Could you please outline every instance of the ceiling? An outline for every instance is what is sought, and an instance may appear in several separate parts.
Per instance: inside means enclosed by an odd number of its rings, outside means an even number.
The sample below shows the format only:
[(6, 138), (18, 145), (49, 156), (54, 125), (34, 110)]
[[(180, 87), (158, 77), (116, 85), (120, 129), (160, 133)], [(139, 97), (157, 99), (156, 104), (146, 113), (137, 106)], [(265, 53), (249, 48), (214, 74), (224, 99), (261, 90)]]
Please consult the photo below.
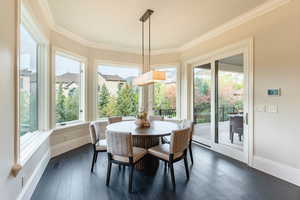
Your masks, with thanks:
[(141, 24), (138, 19), (147, 9), (153, 9), (154, 13), (151, 19), (152, 28), (151, 35), (152, 39), (151, 44), (153, 50), (170, 49), (177, 48), (194, 39), (251, 10), (268, 0), (105, 0), (48, 0), (49, 7), (55, 24), (93, 43), (138, 50), (141, 48)]

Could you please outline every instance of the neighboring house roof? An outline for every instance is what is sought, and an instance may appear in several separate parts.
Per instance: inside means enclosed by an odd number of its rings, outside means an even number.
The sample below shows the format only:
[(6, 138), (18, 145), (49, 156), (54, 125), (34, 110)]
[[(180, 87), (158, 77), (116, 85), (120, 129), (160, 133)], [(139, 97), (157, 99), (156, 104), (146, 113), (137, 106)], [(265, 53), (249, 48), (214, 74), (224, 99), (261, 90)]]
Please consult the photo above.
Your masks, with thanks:
[(20, 71), (20, 76), (31, 76), (32, 75), (32, 71), (27, 69), (23, 69), (21, 70)]
[(99, 72), (97, 73), (105, 79), (105, 81), (115, 81), (122, 82), (126, 82), (126, 80), (125, 80), (121, 77), (117, 75), (106, 75), (102, 74)]
[(68, 72), (56, 77), (56, 83), (79, 83), (80, 81), (80, 75), (76, 73), (72, 73)]
[(28, 77), (30, 78), (30, 82), (36, 82), (37, 76), (36, 77), (36, 72), (32, 72), (32, 71), (27, 69), (23, 69), (21, 70), (20, 71), (20, 77)]

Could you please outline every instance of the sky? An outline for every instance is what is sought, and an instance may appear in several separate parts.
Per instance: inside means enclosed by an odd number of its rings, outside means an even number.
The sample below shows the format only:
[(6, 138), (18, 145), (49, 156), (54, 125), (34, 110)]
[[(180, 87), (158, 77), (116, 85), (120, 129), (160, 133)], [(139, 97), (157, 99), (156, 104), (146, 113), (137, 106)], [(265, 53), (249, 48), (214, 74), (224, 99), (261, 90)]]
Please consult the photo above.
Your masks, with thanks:
[(34, 72), (36, 71), (36, 61), (37, 45), (38, 45), (36, 41), (33, 38), (27, 31), (23, 25), (21, 25), (20, 28), (20, 53), (21, 51), (20, 60), (20, 67), (22, 71), (22, 69), (26, 69), (30, 70)]
[(81, 63), (79, 61), (75, 60), (65, 57), (64, 56), (56, 55), (55, 62), (56, 62), (55, 73), (57, 76), (66, 73), (80, 73)]

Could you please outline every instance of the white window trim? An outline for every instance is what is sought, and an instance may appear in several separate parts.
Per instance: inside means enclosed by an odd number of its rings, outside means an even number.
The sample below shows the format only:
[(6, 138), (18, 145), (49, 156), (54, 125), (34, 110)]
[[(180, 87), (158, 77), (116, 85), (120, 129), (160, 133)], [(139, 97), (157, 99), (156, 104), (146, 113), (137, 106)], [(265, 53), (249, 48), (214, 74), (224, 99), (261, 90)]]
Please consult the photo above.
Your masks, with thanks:
[[(67, 50), (54, 46), (52, 46), (51, 55), (51, 64), (52, 62), (51, 69), (51, 117), (51, 127), (55, 129), (63, 127), (68, 127), (73, 126), (78, 124), (79, 125), (86, 122), (88, 118), (87, 115), (87, 82), (87, 71), (88, 61), (86, 57), (77, 54)], [(81, 70), (82, 70), (81, 74), (83, 81), (81, 81), (81, 88), (80, 109), (84, 110), (83, 111), (80, 115), (81, 119), (72, 121), (64, 122), (64, 124), (60, 123), (56, 123), (56, 90), (55, 86), (56, 82), (56, 75), (55, 71), (56, 67), (56, 63), (55, 61), (56, 55), (65, 56), (63, 57), (69, 58), (73, 60), (79, 61), (81, 64)]]
[[(248, 109), (249, 116), (248, 118), (249, 122), (248, 129), (247, 140), (245, 138), (243, 155), (239, 154), (235, 154), (227, 150), (227, 148), (221, 148), (221, 145), (212, 145), (211, 149), (215, 151), (241, 160), (250, 166), (254, 165), (253, 164), (253, 154), (254, 156), (253, 147), (253, 132), (254, 128), (253, 119), (254, 114), (253, 105), (253, 93), (253, 37), (237, 42), (216, 50), (209, 52), (206, 54), (189, 59), (183, 61), (183, 64), (185, 71), (184, 79), (183, 79), (185, 95), (183, 95), (183, 101), (187, 102), (184, 103), (185, 107), (183, 107), (182, 112), (186, 117), (192, 119), (192, 110), (193, 102), (192, 97), (193, 93), (192, 86), (192, 68), (196, 65), (200, 65), (204, 63), (209, 60), (210, 63), (212, 63), (212, 69), (214, 69), (214, 65), (216, 60), (235, 55), (242, 53), (244, 54), (244, 63), (247, 63), (247, 68), (248, 80), (246, 80), (248, 87)], [(213, 100), (212, 108), (212, 112), (214, 112), (214, 102)], [(216, 121), (213, 117), (212, 122)]]
[[(176, 117), (173, 119), (170, 118), (169, 120), (180, 120), (181, 118), (181, 65), (178, 63), (171, 63), (169, 64), (156, 64), (151, 66), (151, 67), (152, 70), (156, 70), (170, 68), (175, 68), (176, 70)], [(149, 91), (150, 97), (150, 99), (151, 97), (154, 104), (154, 87), (151, 87), (153, 88)]]
[[(135, 68), (139, 70), (139, 73), (142, 73), (142, 67), (141, 65), (137, 63), (121, 62), (114, 61), (108, 60), (97, 60), (94, 62), (94, 66), (92, 72), (91, 71), (92, 74), (93, 88), (91, 105), (92, 110), (91, 111), (91, 119), (94, 120), (102, 120), (104, 121), (108, 118), (97, 118), (97, 88), (98, 84), (97, 73), (97, 67), (99, 67), (101, 65), (109, 66), (114, 67), (118, 67)], [(121, 117), (126, 118), (133, 119), (133, 117), (131, 116), (123, 116)], [(139, 103), (140, 105), (140, 100)]]
[[(43, 142), (47, 139), (52, 132), (49, 129), (49, 106), (48, 101), (49, 87), (48, 83), (49, 65), (48, 55), (49, 49), (49, 41), (40, 29), (34, 19), (31, 15), (30, 8), (25, 5), (26, 4), (21, 3), (18, 18), (19, 16), (18, 25), (19, 26), (22, 24), (31, 35), (38, 44), (37, 64), (38, 76), (38, 118), (39, 118), (37, 131), (27, 133), (23, 136), (19, 136), (19, 127), (16, 132), (17, 135), (16, 140), (19, 140), (15, 143), (17, 144), (16, 151), (17, 151), (16, 156), (17, 156), (16, 161), (22, 166), (26, 164), (26, 163)], [(19, 104), (19, 73), (17, 73), (18, 77), (16, 82), (17, 92), (17, 104)], [(20, 47), (20, 34), (18, 33), (17, 41), (18, 45), (17, 47), (19, 53)], [(18, 127), (19, 125), (19, 117), (17, 120)], [(18, 72), (20, 63), (18, 60)], [(17, 31), (20, 31), (19, 27)], [(17, 59), (20, 59), (19, 55)], [(28, 143), (25, 145), (21, 144)], [(18, 110), (19, 113), (19, 107)]]

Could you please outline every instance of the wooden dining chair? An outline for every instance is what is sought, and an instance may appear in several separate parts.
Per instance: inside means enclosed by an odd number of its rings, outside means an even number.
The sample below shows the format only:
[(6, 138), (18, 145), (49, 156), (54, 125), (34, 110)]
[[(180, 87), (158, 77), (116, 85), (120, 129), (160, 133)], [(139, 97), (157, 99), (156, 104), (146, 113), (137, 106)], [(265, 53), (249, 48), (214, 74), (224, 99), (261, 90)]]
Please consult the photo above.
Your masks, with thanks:
[(94, 164), (96, 163), (99, 151), (100, 152), (104, 152), (107, 150), (107, 146), (105, 137), (105, 133), (101, 134), (101, 129), (100, 124), (102, 122), (91, 122), (89, 126), (89, 128), (91, 140), (93, 147), (93, 157), (92, 161), (91, 172), (93, 172), (94, 168)]
[(148, 153), (167, 163), (170, 169), (173, 188), (174, 192), (176, 190), (176, 186), (175, 179), (173, 163), (174, 163), (183, 159), (184, 159), (184, 163), (185, 167), (187, 180), (189, 179), (189, 173), (187, 159), (187, 150), (189, 143), (189, 128), (187, 128), (178, 130), (172, 132), (171, 136), (171, 140), (170, 144), (162, 144), (148, 149)]
[(110, 124), (120, 122), (122, 121), (122, 117), (116, 116), (114, 117), (109, 117), (108, 120), (108, 124)]
[(133, 147), (133, 144), (132, 137), (131, 133), (122, 132), (106, 131), (107, 142), (108, 164), (107, 175), (106, 184), (108, 187), (110, 180), (111, 169), (112, 163), (125, 166), (128, 166), (130, 170), (129, 177), (129, 181), (128, 188), (129, 192), (132, 192), (132, 181), (134, 169), (135, 164), (139, 162), (147, 153), (147, 150), (142, 148), (137, 147)]
[[(192, 164), (194, 163), (193, 157), (192, 146), (192, 138), (194, 131), (194, 123), (190, 120), (188, 120), (184, 119), (181, 123), (181, 128), (189, 128), (190, 130), (189, 135), (190, 133), (189, 142), (189, 152)], [(170, 136), (164, 136), (162, 141), (163, 145), (165, 143), (170, 144)]]
[[(163, 121), (164, 119), (164, 117), (163, 116), (155, 115), (151, 115), (150, 114), (149, 119), (150, 122), (155, 121)], [(165, 139), (165, 137), (161, 137), (161, 143), (164, 143)]]
[(193, 157), (192, 146), (192, 139), (194, 131), (194, 125), (193, 121), (190, 120), (186, 120), (186, 119), (182, 121), (182, 127), (185, 128), (189, 128), (189, 152), (192, 164), (194, 163)]

